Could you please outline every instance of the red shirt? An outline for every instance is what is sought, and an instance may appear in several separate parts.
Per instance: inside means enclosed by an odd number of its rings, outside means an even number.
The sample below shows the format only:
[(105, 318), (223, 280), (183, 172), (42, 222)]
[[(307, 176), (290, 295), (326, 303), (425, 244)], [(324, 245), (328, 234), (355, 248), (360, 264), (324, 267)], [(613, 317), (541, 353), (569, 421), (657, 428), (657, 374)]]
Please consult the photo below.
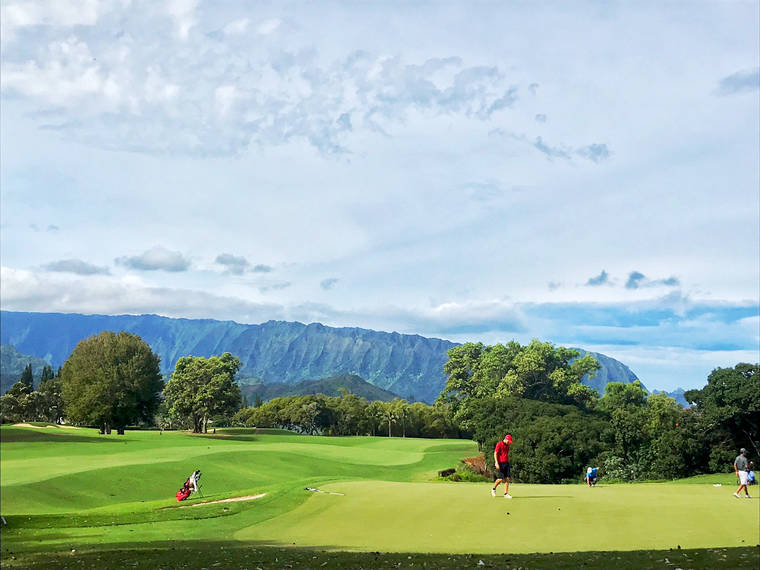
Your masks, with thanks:
[(500, 463), (505, 463), (509, 461), (509, 445), (502, 440), (496, 444), (495, 451), (497, 459)]

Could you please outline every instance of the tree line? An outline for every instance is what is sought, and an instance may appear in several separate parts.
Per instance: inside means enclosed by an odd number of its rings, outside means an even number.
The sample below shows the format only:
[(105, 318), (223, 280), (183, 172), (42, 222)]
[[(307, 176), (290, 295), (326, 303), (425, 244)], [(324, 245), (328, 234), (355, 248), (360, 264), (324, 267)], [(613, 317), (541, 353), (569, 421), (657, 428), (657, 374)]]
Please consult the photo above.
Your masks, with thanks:
[(55, 373), (50, 365), (45, 365), (42, 371), (38, 387), (35, 391), (32, 365), (28, 364), (24, 369), (18, 382), (11, 387), (0, 399), (0, 416), (3, 422), (10, 421), (42, 421), (56, 423), (60, 423), (64, 416), (64, 406), (61, 393), (60, 368)]
[(255, 406), (242, 409), (233, 417), (233, 425), (239, 425), (285, 429), (305, 434), (316, 434), (337, 436), (358, 435), (435, 438), (455, 438), (463, 436), (455, 423), (450, 406), (443, 404), (431, 406), (421, 402), (410, 403), (403, 399), (396, 398), (392, 401), (370, 401), (341, 388), (341, 396), (329, 397), (322, 394), (282, 397)]
[(598, 364), (589, 354), (580, 359), (577, 351), (534, 340), (526, 346), (513, 342), (488, 346), (478, 343), (469, 343), (452, 348), (445, 366), (448, 381), (438, 400), (453, 407), (455, 423), (477, 442), (490, 466), (494, 446), (508, 431), (515, 437), (510, 455), (514, 479), (522, 482), (551, 483), (579, 480), (587, 466), (599, 466), (604, 477), (627, 481), (677, 478), (703, 473), (729, 470), (738, 449), (744, 446), (760, 456), (760, 377), (757, 364), (739, 364), (733, 368), (713, 370), (704, 389), (688, 391), (685, 396), (691, 407), (685, 410), (665, 394), (649, 394), (638, 381), (631, 384), (609, 383), (602, 397), (580, 382), (583, 376), (598, 369)]

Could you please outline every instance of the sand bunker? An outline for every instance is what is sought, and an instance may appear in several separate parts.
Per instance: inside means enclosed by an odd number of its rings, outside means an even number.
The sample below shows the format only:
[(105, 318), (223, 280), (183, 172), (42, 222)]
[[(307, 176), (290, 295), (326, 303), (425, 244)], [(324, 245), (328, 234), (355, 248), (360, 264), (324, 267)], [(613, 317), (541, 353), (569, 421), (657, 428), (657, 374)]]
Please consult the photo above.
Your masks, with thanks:
[(203, 506), (207, 505), (220, 503), (233, 502), (248, 501), (258, 499), (263, 497), (267, 494), (262, 492), (262, 494), (243, 496), (224, 499), (212, 501), (197, 503), (190, 505), (183, 505), (178, 508), (192, 507)]
[(79, 429), (75, 426), (68, 425), (48, 424), (43, 426), (28, 424), (30, 423), (17, 423), (12, 425), (15, 427), (22, 427), (39, 429), (54, 428)]

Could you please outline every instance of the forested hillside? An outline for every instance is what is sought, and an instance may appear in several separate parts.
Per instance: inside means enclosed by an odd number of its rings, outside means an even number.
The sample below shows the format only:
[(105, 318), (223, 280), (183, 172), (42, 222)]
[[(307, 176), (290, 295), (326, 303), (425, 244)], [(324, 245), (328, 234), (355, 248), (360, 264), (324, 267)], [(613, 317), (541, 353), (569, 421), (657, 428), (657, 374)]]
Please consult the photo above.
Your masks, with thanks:
[(40, 377), (43, 369), (47, 362), (42, 358), (21, 353), (12, 346), (3, 344), (0, 348), (0, 393), (4, 393), (14, 384), (18, 382), (24, 369), (28, 364), (32, 365), (33, 376), (36, 382)]
[[(239, 357), (243, 365), (237, 376), (239, 384), (277, 383), (292, 384), (306, 380), (326, 378), (343, 374), (355, 374), (374, 385), (405, 398), (432, 403), (440, 393), (446, 380), (443, 370), (448, 350), (458, 345), (449, 341), (416, 335), (382, 332), (358, 328), (335, 328), (316, 323), (307, 325), (296, 322), (271, 321), (256, 325), (206, 319), (176, 319), (152, 315), (125, 315), (115, 316), (1, 311), (0, 344), (13, 346), (21, 353), (45, 359), (55, 368), (63, 364), (80, 340), (102, 331), (124, 331), (136, 334), (146, 341), (160, 358), (161, 371), (168, 378), (179, 358), (186, 355), (207, 356), (229, 352)], [(592, 353), (602, 366), (594, 379), (583, 381), (601, 391), (608, 381), (631, 383), (637, 378), (625, 365), (611, 358)]]
[(257, 398), (266, 401), (281, 397), (323, 394), (330, 397), (336, 397), (341, 395), (341, 390), (345, 390), (359, 397), (365, 398), (369, 401), (389, 401), (399, 397), (398, 395), (368, 383), (358, 376), (350, 374), (344, 374), (323, 379), (309, 380), (291, 384), (277, 383), (255, 384), (243, 386), (242, 393), (250, 404), (254, 403)]

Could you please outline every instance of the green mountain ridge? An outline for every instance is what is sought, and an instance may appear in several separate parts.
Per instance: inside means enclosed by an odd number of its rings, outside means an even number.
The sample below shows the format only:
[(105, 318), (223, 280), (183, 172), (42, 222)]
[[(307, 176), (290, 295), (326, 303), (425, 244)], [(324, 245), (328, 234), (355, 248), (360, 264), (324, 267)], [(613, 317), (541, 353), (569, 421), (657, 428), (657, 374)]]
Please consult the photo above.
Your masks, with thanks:
[(250, 404), (258, 397), (265, 402), (278, 397), (320, 394), (331, 397), (339, 396), (341, 388), (370, 401), (390, 401), (401, 396), (377, 387), (358, 376), (350, 374), (344, 374), (322, 379), (308, 380), (292, 384), (279, 383), (257, 384), (245, 384), (241, 386), (241, 391)]
[[(20, 353), (41, 358), (56, 368), (64, 363), (79, 341), (103, 331), (124, 331), (140, 335), (160, 357), (162, 373), (168, 378), (181, 355), (208, 356), (230, 351), (244, 363), (238, 375), (241, 384), (290, 384), (348, 374), (356, 375), (374, 386), (405, 397), (432, 404), (447, 382), (442, 368), (448, 359), (447, 351), (458, 344), (447, 340), (351, 327), (337, 328), (317, 323), (306, 324), (295, 322), (271, 321), (260, 324), (246, 324), (208, 319), (181, 319), (150, 315), (94, 315), (0, 311), (0, 344), (13, 346)], [(594, 387), (601, 393), (609, 381), (630, 383), (638, 378), (627, 366), (607, 356), (592, 353), (603, 366), (594, 379), (585, 378), (583, 382)], [(7, 374), (12, 375), (15, 371), (8, 369)]]

